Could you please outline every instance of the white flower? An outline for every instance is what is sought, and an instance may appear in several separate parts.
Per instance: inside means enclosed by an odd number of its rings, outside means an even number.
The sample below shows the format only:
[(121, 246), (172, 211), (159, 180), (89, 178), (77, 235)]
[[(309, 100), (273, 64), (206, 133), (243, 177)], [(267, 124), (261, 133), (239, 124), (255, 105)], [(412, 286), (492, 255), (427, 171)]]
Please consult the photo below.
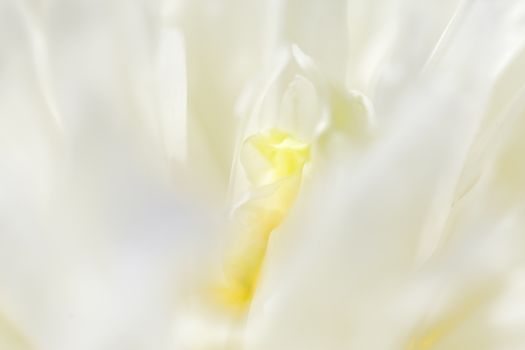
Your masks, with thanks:
[(2, 1), (0, 9), (0, 145), (0, 348), (49, 350), (136, 349), (332, 349), (380, 350), (521, 349), (525, 346), (524, 270), (525, 126), (525, 6), (520, 0), (353, 0), (223, 1), (199, 0), (46, 0), (38, 1)]

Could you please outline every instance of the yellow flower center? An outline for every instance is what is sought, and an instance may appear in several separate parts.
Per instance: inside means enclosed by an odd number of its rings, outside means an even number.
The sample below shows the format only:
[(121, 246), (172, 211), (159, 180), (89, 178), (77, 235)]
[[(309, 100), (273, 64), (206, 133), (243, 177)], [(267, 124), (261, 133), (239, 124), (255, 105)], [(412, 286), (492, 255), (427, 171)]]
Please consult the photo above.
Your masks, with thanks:
[(310, 160), (310, 148), (308, 144), (281, 130), (273, 129), (267, 132), (257, 134), (247, 139), (243, 146), (241, 160), (251, 186), (250, 197), (234, 212), (233, 223), (234, 242), (225, 257), (224, 261), (222, 281), (214, 289), (214, 294), (221, 304), (237, 311), (243, 311), (248, 307), (254, 295), (271, 234), (283, 221), (291, 207), (299, 190), (304, 166)]

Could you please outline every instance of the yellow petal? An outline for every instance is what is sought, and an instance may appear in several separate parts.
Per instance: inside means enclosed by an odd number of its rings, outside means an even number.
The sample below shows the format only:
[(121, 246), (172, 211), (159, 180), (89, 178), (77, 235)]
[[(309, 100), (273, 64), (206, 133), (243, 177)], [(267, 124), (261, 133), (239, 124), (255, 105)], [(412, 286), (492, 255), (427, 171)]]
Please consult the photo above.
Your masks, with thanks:
[(244, 147), (252, 149), (251, 156), (246, 156), (243, 162), (246, 172), (253, 187), (251, 198), (237, 209), (233, 217), (234, 235), (235, 239), (225, 259), (223, 270), (224, 275), (223, 280), (219, 285), (213, 288), (216, 297), (220, 303), (241, 311), (246, 309), (254, 295), (261, 268), (263, 264), (269, 240), (273, 231), (281, 224), (294, 201), (300, 185), (303, 168), (310, 158), (310, 146), (286, 132), (277, 129), (273, 129), (267, 132), (254, 135), (246, 140)]

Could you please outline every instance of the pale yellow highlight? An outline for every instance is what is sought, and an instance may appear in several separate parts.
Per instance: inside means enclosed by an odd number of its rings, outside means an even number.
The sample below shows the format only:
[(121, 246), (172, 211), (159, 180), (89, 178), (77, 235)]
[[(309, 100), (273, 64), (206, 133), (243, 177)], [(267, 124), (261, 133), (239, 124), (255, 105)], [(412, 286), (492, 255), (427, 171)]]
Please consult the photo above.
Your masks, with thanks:
[(34, 348), (27, 339), (19, 329), (9, 320), (0, 313), (0, 349), (13, 350), (30, 350)]
[(234, 235), (234, 241), (231, 248), (226, 255), (223, 268), (223, 281), (213, 288), (213, 294), (220, 304), (232, 310), (242, 312), (248, 307), (254, 295), (270, 238), (272, 233), (283, 221), (293, 204), (300, 186), (304, 166), (310, 159), (310, 145), (281, 130), (273, 129), (267, 132), (256, 134), (245, 141), (244, 148), (250, 150), (242, 161), (251, 183), (253, 196), (236, 210), (233, 217)]
[[(419, 334), (412, 338), (408, 346), (407, 350), (430, 350), (438, 348), (445, 340), (465, 322), (470, 318), (474, 316), (476, 311), (489, 300), (493, 296), (494, 290), (490, 288), (482, 292), (472, 295), (461, 303), (457, 305), (432, 323), (418, 332)], [(458, 347), (448, 344), (447, 349), (460, 349), (461, 346)]]

